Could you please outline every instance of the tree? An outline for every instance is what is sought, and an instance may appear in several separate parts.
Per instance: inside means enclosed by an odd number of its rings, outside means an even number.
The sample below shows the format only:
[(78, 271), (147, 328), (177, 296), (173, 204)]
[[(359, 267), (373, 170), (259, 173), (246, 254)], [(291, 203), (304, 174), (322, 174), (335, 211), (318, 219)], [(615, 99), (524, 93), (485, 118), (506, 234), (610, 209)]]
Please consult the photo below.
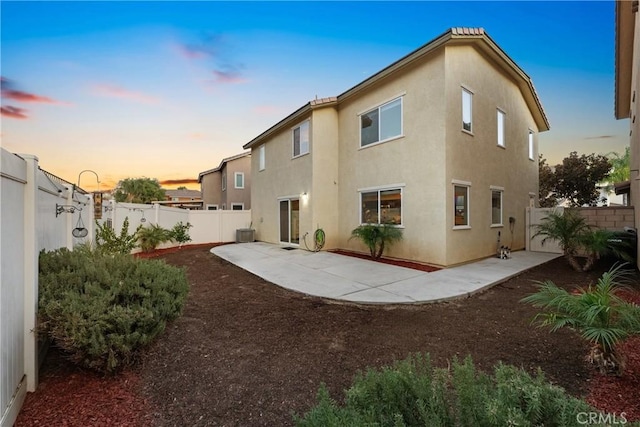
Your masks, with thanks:
[(535, 316), (534, 321), (538, 321), (540, 326), (550, 326), (552, 332), (561, 328), (567, 327), (578, 331), (584, 339), (591, 342), (593, 346), (588, 357), (589, 361), (598, 366), (602, 373), (622, 374), (624, 364), (616, 350), (616, 345), (631, 336), (640, 334), (640, 307), (622, 299), (617, 294), (625, 285), (625, 272), (621, 266), (616, 266), (601, 276), (596, 284), (586, 288), (579, 288), (573, 293), (558, 287), (551, 281), (539, 282), (539, 291), (521, 300), (544, 310)]
[(607, 156), (609, 158), (611, 165), (611, 169), (610, 173), (606, 176), (605, 181), (612, 184), (615, 183), (627, 181), (630, 179), (630, 147), (626, 147), (623, 156), (615, 152), (608, 153)]
[(540, 207), (553, 207), (557, 206), (557, 198), (555, 194), (555, 182), (556, 182), (554, 170), (546, 162), (541, 153), (539, 156), (539, 203)]
[(608, 174), (611, 169), (611, 164), (608, 158), (602, 155), (597, 155), (593, 154), (587, 155), (583, 154), (579, 156), (574, 150), (569, 156), (564, 159), (562, 164), (556, 166), (555, 170), (556, 182), (555, 192), (558, 197), (566, 199), (571, 207), (578, 207), (586, 205), (591, 206), (595, 206), (600, 199), (600, 195), (597, 185)]
[(556, 202), (563, 199), (572, 207), (589, 206), (594, 206), (601, 200), (598, 185), (609, 173), (611, 169), (611, 163), (606, 156), (593, 154), (578, 156), (577, 152), (573, 151), (559, 164), (552, 168), (546, 164), (546, 160), (540, 156), (539, 170), (540, 178), (540, 204), (544, 207), (555, 206)]
[(159, 181), (156, 179), (146, 178), (142, 178), (127, 178), (118, 182), (114, 194), (115, 202), (142, 203), (148, 203), (155, 200), (165, 200), (165, 190), (161, 188)]

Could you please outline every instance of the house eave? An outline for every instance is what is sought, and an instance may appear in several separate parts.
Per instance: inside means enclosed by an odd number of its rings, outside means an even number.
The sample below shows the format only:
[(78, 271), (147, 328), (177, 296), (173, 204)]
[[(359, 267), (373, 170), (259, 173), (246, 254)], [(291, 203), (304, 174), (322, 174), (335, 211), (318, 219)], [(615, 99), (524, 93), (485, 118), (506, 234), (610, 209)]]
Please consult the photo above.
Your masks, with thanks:
[(222, 159), (218, 167), (201, 172), (198, 176), (198, 183), (201, 183), (203, 176), (209, 174), (221, 171), (225, 164), (231, 161), (247, 156), (251, 154), (248, 150), (248, 152), (244, 152), (239, 154)]
[(630, 99), (632, 78), (634, 27), (634, 13), (637, 13), (638, 1), (628, 1), (616, 0), (616, 7), (615, 44), (615, 91), (614, 112), (616, 119), (624, 119), (630, 117)]

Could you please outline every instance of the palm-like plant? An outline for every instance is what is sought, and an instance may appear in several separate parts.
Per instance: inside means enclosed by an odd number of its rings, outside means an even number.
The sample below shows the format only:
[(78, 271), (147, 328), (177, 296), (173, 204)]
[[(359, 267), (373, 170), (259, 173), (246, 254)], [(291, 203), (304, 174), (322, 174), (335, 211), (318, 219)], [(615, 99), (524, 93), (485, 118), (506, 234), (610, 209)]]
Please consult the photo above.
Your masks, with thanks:
[(142, 227), (137, 230), (136, 235), (139, 246), (144, 252), (148, 252), (152, 251), (160, 244), (172, 240), (171, 231), (164, 228), (156, 224), (151, 225), (146, 227)]
[(549, 239), (557, 241), (563, 251), (564, 256), (572, 267), (577, 271), (583, 270), (576, 258), (583, 241), (583, 235), (590, 230), (585, 219), (576, 212), (568, 209), (563, 212), (557, 211), (552, 211), (543, 220), (540, 224), (536, 225), (536, 232), (533, 237), (539, 236), (543, 236), (543, 244)]
[(402, 229), (399, 228), (391, 224), (365, 224), (359, 226), (352, 230), (350, 238), (356, 238), (362, 241), (369, 249), (372, 258), (379, 259), (382, 255), (386, 247), (403, 238)]
[(533, 322), (543, 326), (551, 327), (552, 332), (564, 327), (570, 328), (579, 332), (583, 338), (593, 344), (587, 359), (605, 373), (623, 374), (624, 362), (616, 350), (616, 345), (631, 336), (640, 334), (640, 307), (624, 300), (617, 295), (618, 291), (627, 286), (626, 280), (628, 272), (623, 269), (624, 264), (612, 267), (608, 272), (604, 273), (597, 283), (586, 288), (578, 288), (574, 293), (558, 287), (551, 281), (539, 282), (539, 291), (521, 300), (543, 310), (535, 316)]

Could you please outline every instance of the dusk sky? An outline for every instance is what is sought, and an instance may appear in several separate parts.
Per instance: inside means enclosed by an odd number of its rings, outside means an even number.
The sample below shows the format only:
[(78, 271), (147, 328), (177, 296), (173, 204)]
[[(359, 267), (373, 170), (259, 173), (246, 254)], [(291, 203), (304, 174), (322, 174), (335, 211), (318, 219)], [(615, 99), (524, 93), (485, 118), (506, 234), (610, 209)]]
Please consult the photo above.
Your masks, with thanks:
[[(186, 187), (200, 189), (196, 181), (199, 172), (216, 167), (222, 158), (243, 152), (242, 145), (315, 97), (336, 96), (452, 27), (481, 27), (532, 79), (552, 127), (550, 131), (540, 134), (540, 150), (552, 165), (571, 153), (622, 153), (628, 141), (629, 122), (614, 119), (615, 2), (526, 2), (214, 2), (1, 2), (2, 146), (10, 152), (38, 155), (41, 168), (76, 184), (80, 170), (91, 169), (99, 175), (103, 191), (126, 177), (147, 177), (165, 181), (192, 180)], [(79, 184), (87, 190), (96, 190), (96, 176), (84, 173)]]

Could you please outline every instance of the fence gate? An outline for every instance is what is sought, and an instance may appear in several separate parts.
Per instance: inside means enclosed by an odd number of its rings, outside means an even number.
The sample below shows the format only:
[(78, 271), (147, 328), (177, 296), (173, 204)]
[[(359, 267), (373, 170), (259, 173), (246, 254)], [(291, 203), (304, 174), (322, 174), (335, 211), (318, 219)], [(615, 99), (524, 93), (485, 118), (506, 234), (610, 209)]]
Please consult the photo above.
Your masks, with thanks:
[(533, 237), (536, 232), (536, 225), (540, 224), (545, 217), (551, 212), (555, 211), (561, 213), (563, 212), (564, 208), (560, 207), (554, 208), (527, 208), (526, 213), (526, 248), (528, 251), (563, 254), (563, 252), (559, 245), (555, 240), (549, 239), (543, 242), (544, 237), (540, 236)]

